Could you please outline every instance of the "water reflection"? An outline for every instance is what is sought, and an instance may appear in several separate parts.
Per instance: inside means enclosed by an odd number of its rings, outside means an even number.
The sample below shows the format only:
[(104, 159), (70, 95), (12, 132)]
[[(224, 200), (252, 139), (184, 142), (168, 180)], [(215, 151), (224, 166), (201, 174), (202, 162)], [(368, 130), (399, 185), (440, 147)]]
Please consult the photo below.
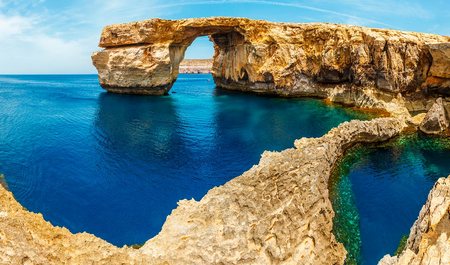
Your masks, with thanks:
[(44, 217), (55, 225), (64, 226), (73, 232), (88, 231), (116, 245), (142, 243), (159, 232), (167, 216), (176, 206), (178, 200), (186, 198), (200, 199), (210, 188), (222, 184), (256, 164), (263, 150), (281, 150), (292, 146), (295, 139), (305, 136), (319, 136), (343, 121), (363, 116), (339, 107), (327, 106), (318, 100), (279, 99), (236, 93), (217, 93), (210, 75), (180, 75), (173, 88), (176, 93), (166, 97), (150, 97), (107, 94), (99, 87), (97, 76), (17, 76), (0, 79), (0, 122), (0, 172), (5, 174), (7, 183), (20, 203), (30, 210), (43, 213)]
[(97, 139), (102, 146), (101, 150), (106, 150), (126, 156), (130, 159), (138, 159), (145, 160), (150, 158), (161, 160), (158, 162), (163, 162), (173, 157), (179, 148), (183, 148), (183, 142), (176, 136), (182, 128), (179, 128), (180, 123), (171, 97), (148, 97), (129, 95), (120, 95), (108, 93), (103, 93), (99, 95), (98, 104), (98, 110), (96, 115), (95, 124)]

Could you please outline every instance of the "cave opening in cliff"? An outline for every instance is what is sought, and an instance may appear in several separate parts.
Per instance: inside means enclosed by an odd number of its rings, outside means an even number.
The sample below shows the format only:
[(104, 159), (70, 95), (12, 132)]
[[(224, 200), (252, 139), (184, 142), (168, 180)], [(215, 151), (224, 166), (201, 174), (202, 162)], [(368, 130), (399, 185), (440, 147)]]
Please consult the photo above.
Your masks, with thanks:
[(212, 60), (214, 53), (214, 46), (209, 36), (199, 36), (188, 46), (185, 52), (184, 57), (180, 64), (179, 69), (179, 73), (186, 74), (205, 74), (211, 72), (212, 64)]

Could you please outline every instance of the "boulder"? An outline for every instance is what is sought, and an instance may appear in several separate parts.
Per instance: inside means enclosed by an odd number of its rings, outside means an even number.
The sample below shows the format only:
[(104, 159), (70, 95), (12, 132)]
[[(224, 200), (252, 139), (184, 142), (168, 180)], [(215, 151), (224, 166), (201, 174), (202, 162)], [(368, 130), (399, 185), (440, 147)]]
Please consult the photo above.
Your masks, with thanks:
[(425, 117), (419, 127), (421, 131), (427, 134), (439, 134), (446, 130), (449, 126), (449, 122), (447, 116), (444, 106), (442, 98), (438, 98), (427, 113)]

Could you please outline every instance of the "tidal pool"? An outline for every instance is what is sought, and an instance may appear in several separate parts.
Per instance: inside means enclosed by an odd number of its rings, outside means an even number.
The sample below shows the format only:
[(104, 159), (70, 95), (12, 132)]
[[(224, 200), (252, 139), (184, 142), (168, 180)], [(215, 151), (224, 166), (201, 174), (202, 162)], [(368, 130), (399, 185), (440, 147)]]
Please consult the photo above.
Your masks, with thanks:
[(448, 176), (450, 172), (450, 139), (425, 136), (421, 134), (413, 134), (400, 137), (380, 146), (358, 146), (350, 150), (342, 160), (330, 184), (330, 195), (336, 215), (334, 222), (334, 230), (337, 237), (345, 246), (349, 254), (346, 264), (376, 264), (386, 254), (394, 255), (403, 236), (407, 236), (422, 207), (425, 203), (430, 190), (438, 178)]
[(326, 105), (322, 101), (313, 99), (283, 99), (220, 91), (215, 88), (211, 75), (180, 75), (169, 96), (158, 97), (109, 94), (100, 89), (96, 75), (54, 75), (0, 76), (0, 172), (5, 175), (7, 184), (19, 202), (32, 212), (42, 212), (44, 217), (55, 225), (68, 227), (72, 232), (88, 231), (118, 246), (142, 243), (159, 232), (164, 221), (179, 199), (192, 198), (199, 200), (211, 187), (223, 184), (258, 163), (261, 153), (265, 150), (282, 150), (293, 146), (294, 140), (303, 136), (314, 137), (320, 136), (343, 121), (356, 118), (365, 119), (365, 115), (341, 107)]

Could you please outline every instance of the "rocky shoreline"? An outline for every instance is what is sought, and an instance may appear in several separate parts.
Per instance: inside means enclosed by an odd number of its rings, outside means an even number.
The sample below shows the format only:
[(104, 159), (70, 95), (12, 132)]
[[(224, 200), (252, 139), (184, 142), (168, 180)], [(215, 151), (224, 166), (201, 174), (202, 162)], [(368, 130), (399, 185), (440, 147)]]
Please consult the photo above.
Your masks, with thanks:
[[(422, 130), (428, 133), (441, 134), (448, 129), (449, 100), (445, 98), (450, 88), (450, 38), (443, 36), (328, 24), (292, 24), (225, 18), (175, 20), (155, 20), (109, 26), (103, 30), (100, 46), (105, 49), (91, 56), (98, 70), (101, 85), (110, 92), (160, 95), (168, 92), (176, 79), (185, 49), (198, 35), (210, 35), (215, 45), (215, 51), (212, 73), (217, 85), (224, 88), (289, 97), (309, 96), (325, 98), (330, 101), (354, 106), (387, 111), (392, 117), (378, 118), (368, 121), (346, 121), (320, 138), (303, 138), (295, 141), (294, 147), (280, 152), (263, 152), (259, 164), (221, 186), (212, 189), (199, 201), (183, 199), (167, 218), (160, 233), (138, 249), (126, 247), (118, 248), (88, 233), (71, 234), (66, 228), (54, 227), (39, 214), (31, 213), (24, 209), (4, 187), (0, 188), (0, 263), (11, 264), (304, 264), (345, 264), (346, 252), (344, 246), (336, 240), (332, 231), (334, 212), (330, 201), (328, 186), (332, 172), (347, 149), (356, 144), (384, 142), (406, 131)], [(450, 197), (450, 176), (437, 182), (411, 231), (406, 248), (398, 257), (384, 257), (380, 264), (448, 264), (450, 254), (449, 225)], [(425, 112), (431, 110), (426, 114), (410, 115), (412, 111)]]
[[(16, 202), (11, 193), (1, 187), (0, 195), (2, 203), (0, 207), (0, 263), (14, 264), (28, 262), (46, 264), (244, 264), (344, 264), (346, 252), (342, 244), (337, 242), (332, 232), (332, 222), (334, 215), (328, 193), (328, 181), (340, 158), (348, 148), (358, 143), (385, 141), (409, 129), (404, 119), (390, 117), (371, 120), (345, 122), (319, 138), (303, 138), (295, 141), (295, 147), (281, 152), (264, 152), (259, 164), (222, 186), (211, 189), (200, 201), (182, 200), (168, 217), (159, 234), (145, 243), (140, 249), (118, 248), (88, 233), (72, 234), (65, 228), (54, 227), (39, 214), (30, 213)], [(436, 185), (412, 230), (407, 248), (400, 257), (385, 257), (382, 264), (397, 264), (405, 254), (410, 259), (418, 259), (424, 256), (435, 259), (449, 257), (448, 238), (448, 214), (450, 210), (449, 177)], [(437, 240), (423, 240), (419, 238), (433, 238)]]

